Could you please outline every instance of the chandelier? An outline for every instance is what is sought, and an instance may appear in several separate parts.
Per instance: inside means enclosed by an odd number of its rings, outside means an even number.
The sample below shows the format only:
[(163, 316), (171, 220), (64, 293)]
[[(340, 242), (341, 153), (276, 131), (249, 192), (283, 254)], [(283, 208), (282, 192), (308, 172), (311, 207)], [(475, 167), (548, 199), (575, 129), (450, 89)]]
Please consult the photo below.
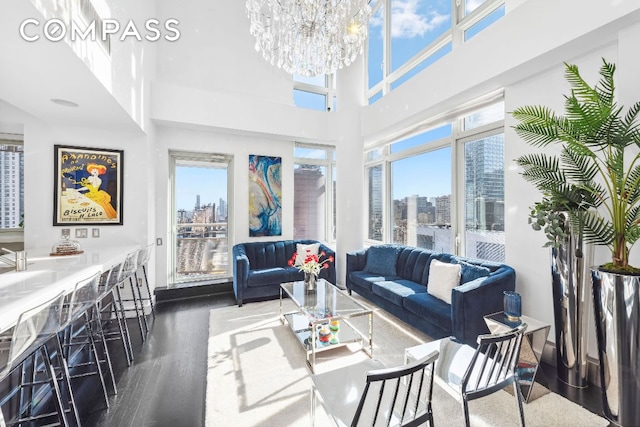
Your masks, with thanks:
[(341, 68), (350, 64), (363, 52), (364, 42), (367, 36), (368, 22), (371, 12), (368, 0), (246, 0), (247, 13), (250, 20), (250, 32), (256, 39), (255, 49), (261, 52), (267, 61), (292, 74), (312, 77), (321, 74), (330, 74)]

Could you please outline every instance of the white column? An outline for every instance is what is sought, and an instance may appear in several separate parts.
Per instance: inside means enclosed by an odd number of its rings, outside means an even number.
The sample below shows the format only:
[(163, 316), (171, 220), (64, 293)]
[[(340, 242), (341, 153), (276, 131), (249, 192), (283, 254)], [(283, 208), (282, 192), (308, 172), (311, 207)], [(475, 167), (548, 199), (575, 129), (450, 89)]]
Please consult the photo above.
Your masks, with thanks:
[(336, 138), (336, 206), (337, 226), (336, 271), (338, 284), (344, 285), (346, 270), (346, 252), (363, 247), (364, 235), (364, 228), (366, 224), (364, 176), (363, 150), (364, 146), (361, 134), (361, 126), (360, 109), (364, 104), (364, 61), (361, 55), (357, 60), (348, 67), (338, 71), (337, 76), (337, 85)]

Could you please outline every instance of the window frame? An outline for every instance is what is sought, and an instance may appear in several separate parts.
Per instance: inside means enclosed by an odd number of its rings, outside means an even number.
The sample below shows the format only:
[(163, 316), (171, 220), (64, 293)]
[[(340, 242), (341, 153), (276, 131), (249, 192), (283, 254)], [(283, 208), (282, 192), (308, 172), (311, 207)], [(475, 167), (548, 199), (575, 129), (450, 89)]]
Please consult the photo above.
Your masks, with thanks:
[[(300, 91), (317, 95), (321, 95), (325, 97), (325, 107), (324, 111), (329, 112), (334, 111), (334, 107), (333, 102), (336, 97), (335, 78), (335, 74), (328, 74), (324, 76), (325, 85), (323, 86), (316, 85), (306, 82), (297, 81), (294, 75), (293, 80), (293, 92)], [(317, 111), (319, 111), (314, 109), (296, 105), (295, 107), (311, 109)]]
[[(456, 210), (456, 231), (455, 240), (458, 254), (466, 255), (466, 229), (465, 206), (465, 154), (464, 149), (466, 143), (501, 134), (504, 135), (504, 119), (492, 122), (467, 131), (460, 131), (455, 141), (456, 149), (456, 169), (461, 172), (456, 174), (457, 178), (459, 180), (455, 202)], [(464, 117), (457, 122), (458, 129), (462, 129)]]
[[(295, 170), (296, 165), (311, 165), (325, 167), (325, 190), (324, 235), (319, 239), (324, 242), (331, 243), (336, 243), (335, 232), (336, 225), (334, 218), (334, 202), (333, 195), (335, 191), (334, 186), (334, 176), (336, 165), (335, 154), (336, 150), (334, 146), (329, 145), (311, 144), (307, 143), (295, 142), (294, 147), (294, 156), (293, 161)], [(295, 157), (295, 148), (300, 148), (316, 150), (324, 150), (326, 154), (325, 159), (317, 159), (302, 157)]]
[[(393, 213), (392, 182), (391, 166), (393, 162), (438, 150), (447, 147), (451, 148), (451, 230), (452, 253), (456, 255), (465, 255), (466, 249), (465, 230), (466, 232), (465, 213), (465, 158), (464, 143), (500, 134), (504, 135), (505, 129), (505, 122), (504, 118), (467, 130), (463, 130), (465, 118), (477, 111), (487, 108), (496, 103), (504, 103), (504, 97), (493, 95), (476, 104), (476, 108), (462, 108), (458, 111), (448, 114), (449, 119), (435, 123), (428, 128), (420, 127), (419, 131), (407, 132), (390, 140), (382, 141), (365, 149), (364, 156), (364, 180), (365, 186), (364, 205), (369, 217), (369, 174), (368, 169), (378, 165), (382, 165), (382, 189), (383, 221), (382, 240), (369, 239), (369, 222), (365, 220), (364, 231), (364, 241), (367, 246), (377, 244), (390, 243), (392, 239)], [(433, 140), (392, 154), (390, 148), (392, 144), (439, 127), (451, 123), (451, 135)], [(368, 153), (380, 150), (381, 156), (368, 161)]]
[[(0, 145), (9, 145), (22, 146), (23, 159), (22, 168), (23, 180), (22, 202), (23, 210), (24, 208), (24, 185), (25, 181), (24, 174), (24, 136), (17, 134), (8, 134), (0, 133)], [(24, 227), (15, 227), (13, 228), (0, 228), (0, 242), (24, 242)], [(9, 188), (2, 187), (0, 190), (4, 196), (14, 194), (13, 192), (9, 193)], [(12, 180), (12, 182), (16, 182)]]
[[(372, 104), (392, 91), (392, 85), (409, 72), (450, 43), (452, 51), (465, 42), (465, 32), (505, 4), (507, 0), (487, 0), (465, 17), (465, 1), (457, 0), (450, 0), (452, 4), (451, 27), (431, 43), (423, 48), (394, 71), (391, 71), (391, 20), (389, 16), (393, 0), (376, 0), (371, 6), (373, 16), (383, 6), (383, 53), (382, 80), (370, 88), (368, 74), (369, 60), (368, 43), (365, 47), (365, 68), (364, 89), (368, 105)], [(375, 97), (380, 94), (379, 98)]]

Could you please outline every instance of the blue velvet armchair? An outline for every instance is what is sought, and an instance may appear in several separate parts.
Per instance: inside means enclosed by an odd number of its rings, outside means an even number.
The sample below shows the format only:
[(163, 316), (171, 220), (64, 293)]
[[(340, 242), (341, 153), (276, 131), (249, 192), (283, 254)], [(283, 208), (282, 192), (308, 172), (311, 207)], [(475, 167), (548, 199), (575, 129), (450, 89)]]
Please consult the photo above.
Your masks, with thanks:
[[(286, 240), (282, 241), (255, 242), (235, 244), (233, 248), (233, 287), (238, 306), (242, 306), (243, 302), (257, 300), (272, 299), (278, 297), (281, 283), (303, 280), (304, 274), (295, 267), (289, 266), (288, 263), (297, 248), (297, 244), (319, 244), (319, 252), (325, 251), (327, 257), (331, 256), (335, 258), (335, 252), (320, 242), (313, 240)], [(335, 261), (328, 264), (328, 268), (321, 270), (320, 277), (336, 285)]]

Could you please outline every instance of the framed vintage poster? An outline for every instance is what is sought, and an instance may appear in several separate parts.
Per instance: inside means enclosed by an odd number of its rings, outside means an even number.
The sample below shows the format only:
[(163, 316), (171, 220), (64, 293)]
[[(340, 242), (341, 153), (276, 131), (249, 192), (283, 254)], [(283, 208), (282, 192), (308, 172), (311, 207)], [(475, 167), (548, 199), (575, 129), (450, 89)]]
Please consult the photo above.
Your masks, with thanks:
[(282, 202), (281, 157), (249, 155), (249, 237), (270, 236), (280, 236), (282, 232)]
[(93, 148), (54, 145), (54, 206), (53, 225), (123, 225), (123, 199), (122, 195), (123, 181), (123, 151)]

